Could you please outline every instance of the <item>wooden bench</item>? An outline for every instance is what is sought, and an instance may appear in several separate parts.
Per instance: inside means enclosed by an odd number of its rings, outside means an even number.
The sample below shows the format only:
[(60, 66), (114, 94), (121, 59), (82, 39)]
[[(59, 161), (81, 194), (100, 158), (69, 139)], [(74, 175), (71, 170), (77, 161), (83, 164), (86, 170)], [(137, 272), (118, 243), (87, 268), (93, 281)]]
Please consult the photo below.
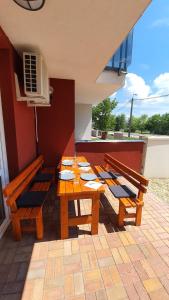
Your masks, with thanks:
[[(49, 191), (51, 182), (40, 182), (34, 181), (35, 176), (39, 170), (43, 171), (42, 166), (44, 162), (43, 156), (41, 155), (35, 160), (26, 168), (14, 179), (4, 188), (3, 193), (7, 200), (6, 199), (7, 204), (10, 208), (11, 214), (11, 218), (13, 233), (15, 240), (21, 240), (21, 220), (28, 220), (35, 221), (36, 226), (30, 225), (25, 227), (22, 226), (22, 231), (36, 231), (37, 239), (43, 239), (43, 227), (42, 210), (42, 206), (28, 207), (19, 207), (18, 209), (17, 202), (19, 197), (26, 194), (28, 191), (28, 197), (30, 196), (29, 192), (41, 192), (41, 193), (45, 192), (45, 195)], [(29, 222), (32, 223), (34, 222)]]
[[(135, 225), (141, 225), (142, 210), (143, 204), (144, 206), (143, 197), (144, 193), (147, 191), (146, 186), (148, 186), (148, 182), (149, 182), (146, 178), (130, 168), (125, 165), (108, 154), (105, 154), (104, 160), (105, 162), (105, 166), (95, 166), (96, 172), (98, 173), (108, 171), (114, 171), (118, 173), (126, 179), (133, 185), (136, 187), (138, 191), (137, 195), (135, 199), (131, 198), (119, 198), (119, 208), (118, 223), (119, 227), (124, 226), (124, 220), (128, 218), (135, 218)], [(117, 179), (105, 179), (105, 182), (109, 187), (115, 185), (121, 185), (120, 181)], [(134, 208), (136, 209), (134, 213), (128, 212), (127, 209)]]

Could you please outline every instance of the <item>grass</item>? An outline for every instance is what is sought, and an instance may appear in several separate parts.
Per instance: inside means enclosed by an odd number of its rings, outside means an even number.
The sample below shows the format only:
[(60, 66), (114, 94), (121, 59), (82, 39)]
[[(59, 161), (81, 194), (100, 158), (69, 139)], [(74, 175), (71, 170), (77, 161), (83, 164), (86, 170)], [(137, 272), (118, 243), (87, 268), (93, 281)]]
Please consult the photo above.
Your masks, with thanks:
[[(123, 136), (125, 137), (119, 139), (117, 140), (138, 140), (138, 138), (131, 137), (127, 137)], [(108, 134), (107, 139), (112, 140), (116, 140), (118, 139), (113, 136), (111, 135), (109, 135)]]

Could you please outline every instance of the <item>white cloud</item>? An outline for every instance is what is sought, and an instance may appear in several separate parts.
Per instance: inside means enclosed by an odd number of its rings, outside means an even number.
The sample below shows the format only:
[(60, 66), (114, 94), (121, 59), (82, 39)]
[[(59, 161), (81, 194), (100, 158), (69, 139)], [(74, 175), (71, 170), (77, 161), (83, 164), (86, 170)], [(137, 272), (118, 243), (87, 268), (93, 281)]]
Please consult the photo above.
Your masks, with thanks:
[[(160, 96), (167, 95), (169, 94), (169, 73), (163, 73), (156, 77), (152, 83), (153, 94), (149, 96), (152, 97), (156, 97)], [(154, 104), (156, 103), (161, 104), (159, 103), (169, 105), (169, 97), (158, 97), (160, 98), (156, 98), (148, 100), (149, 103)]]
[[(157, 96), (168, 95), (169, 93), (169, 73), (163, 73), (158, 76), (152, 81), (151, 85), (146, 83), (144, 79), (136, 74), (132, 73), (126, 74), (125, 86), (121, 89), (117, 96), (117, 99), (122, 99), (117, 108), (117, 114), (122, 113), (122, 112), (128, 114), (130, 103), (128, 103), (132, 97), (134, 93), (138, 95), (133, 97), (136, 99), (140, 99), (150, 97), (150, 99), (139, 100), (134, 102), (134, 115), (140, 115), (144, 113), (150, 115), (158, 113), (164, 114), (163, 113), (169, 112), (169, 97), (159, 97)], [(152, 99), (151, 97), (156, 97)]]
[(154, 21), (151, 25), (151, 27), (157, 28), (158, 27), (169, 27), (169, 18), (160, 18), (162, 19), (158, 19)]
[(145, 83), (144, 79), (140, 76), (137, 75), (133, 73), (128, 73), (126, 76), (125, 85), (123, 89), (123, 90), (125, 94), (128, 98), (133, 96), (133, 94), (137, 94), (137, 98), (144, 98), (148, 96), (150, 94), (151, 90), (150, 86)]
[(153, 83), (154, 83), (154, 87), (157, 89), (157, 93), (160, 95), (166, 94), (168, 93), (169, 95), (169, 73), (165, 73), (161, 74), (157, 77), (155, 79)]

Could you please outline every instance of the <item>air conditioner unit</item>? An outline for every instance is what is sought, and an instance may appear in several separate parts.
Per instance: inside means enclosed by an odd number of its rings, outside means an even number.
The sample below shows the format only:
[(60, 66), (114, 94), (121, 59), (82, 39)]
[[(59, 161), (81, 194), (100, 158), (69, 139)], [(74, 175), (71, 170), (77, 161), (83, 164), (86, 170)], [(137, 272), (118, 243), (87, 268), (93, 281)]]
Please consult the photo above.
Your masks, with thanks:
[(49, 103), (50, 102), (49, 89), (49, 82), (47, 68), (45, 62), (43, 58), (40, 54), (28, 52), (24, 52), (23, 55), (24, 78), (24, 91), (27, 97), (35, 98), (34, 102), (35, 101), (40, 102), (45, 102)]
[(23, 60), (24, 82), (24, 92), (26, 96), (27, 97), (22, 97), (20, 94), (18, 79), (16, 73), (15, 76), (16, 87), (17, 99), (19, 101), (26, 101), (30, 104), (27, 106), (36, 106), (37, 103), (39, 107), (40, 106), (50, 106), (50, 94), (51, 92), (49, 86), (49, 82), (47, 68), (45, 62), (43, 58), (40, 54), (36, 53), (28, 52), (24, 52), (23, 55)]

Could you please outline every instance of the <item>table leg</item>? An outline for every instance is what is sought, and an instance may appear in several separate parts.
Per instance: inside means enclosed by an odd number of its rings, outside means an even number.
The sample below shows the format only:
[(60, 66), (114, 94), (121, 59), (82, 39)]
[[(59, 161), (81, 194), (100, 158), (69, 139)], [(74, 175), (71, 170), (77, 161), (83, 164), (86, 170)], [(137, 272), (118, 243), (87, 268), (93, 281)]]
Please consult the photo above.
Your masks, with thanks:
[(98, 192), (97, 194), (93, 196), (92, 201), (92, 219), (91, 230), (91, 234), (98, 234), (98, 230), (99, 216), (100, 200), (100, 195)]
[(78, 216), (81, 216), (80, 201), (80, 199), (77, 199), (77, 204)]
[(60, 215), (61, 231), (61, 239), (65, 239), (68, 238), (68, 201), (67, 196), (66, 198), (65, 196), (60, 198)]

